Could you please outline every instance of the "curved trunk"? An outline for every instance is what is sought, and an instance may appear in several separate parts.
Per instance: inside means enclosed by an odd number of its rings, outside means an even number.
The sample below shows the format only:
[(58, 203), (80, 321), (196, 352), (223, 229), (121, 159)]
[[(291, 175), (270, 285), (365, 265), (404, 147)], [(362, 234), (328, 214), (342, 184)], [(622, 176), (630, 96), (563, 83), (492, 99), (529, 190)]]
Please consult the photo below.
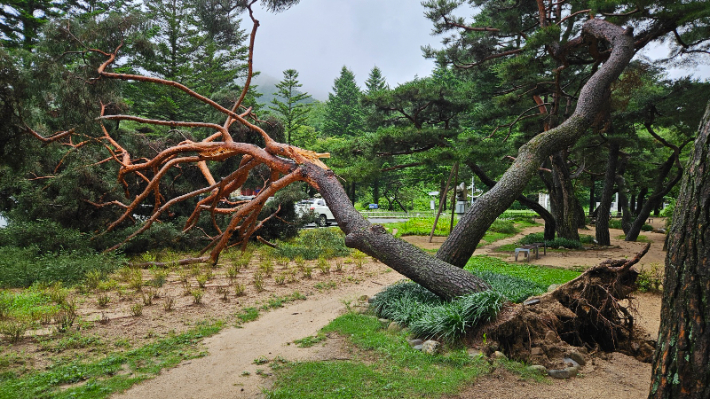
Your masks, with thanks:
[(489, 285), (470, 273), (434, 257), (411, 244), (391, 236), (382, 226), (370, 224), (351, 204), (344, 190), (331, 170), (325, 170), (315, 165), (308, 163), (301, 166), (305, 180), (320, 192), (331, 210), (341, 229), (346, 234), (345, 241), (348, 247), (355, 248), (379, 260), (388, 266), (441, 297), (448, 300), (467, 294), (488, 290)]
[[(523, 195), (518, 195), (517, 201), (535, 212), (545, 221), (544, 236), (544, 240), (554, 240), (555, 236), (556, 224), (554, 216), (541, 205), (538, 202), (530, 200)], [(487, 187), (492, 188), (498, 183), (489, 177), (475, 162), (469, 161), (466, 164)]]
[(598, 210), (596, 224), (595, 226), (596, 230), (595, 234), (598, 245), (610, 246), (610, 237), (608, 224), (609, 220), (611, 202), (614, 192), (614, 188), (617, 165), (619, 154), (619, 147), (618, 143), (612, 141), (609, 145), (609, 150), (607, 166), (602, 194)]
[(710, 300), (710, 272), (709, 268), (710, 250), (710, 157), (710, 103), (708, 103), (695, 144), (694, 154), (689, 161), (676, 206), (669, 235), (669, 249), (666, 259), (660, 329), (658, 339), (659, 344), (655, 353), (651, 387), (649, 399), (682, 398), (710, 398), (710, 374), (707, 369), (710, 356), (710, 314), (707, 310), (707, 305)]
[(662, 203), (664, 196), (668, 194), (673, 187), (679, 182), (682, 177), (683, 169), (679, 169), (677, 173), (674, 177), (665, 187), (663, 183), (677, 159), (678, 154), (675, 151), (674, 154), (661, 166), (653, 193), (644, 203), (640, 209), (636, 218), (633, 222), (629, 231), (626, 236), (625, 241), (636, 241), (640, 233), (643, 226), (653, 210), (658, 207)]
[(612, 51), (603, 66), (592, 76), (581, 90), (575, 111), (567, 120), (558, 126), (536, 136), (520, 148), (516, 159), (494, 188), (479, 198), (461, 219), (452, 233), (437, 253), (437, 257), (459, 267), (464, 266), (487, 230), (500, 214), (508, 208), (522, 192), (547, 157), (574, 144), (592, 123), (605, 99), (608, 88), (619, 76), (634, 54), (634, 44), (631, 32), (608, 22), (597, 19), (592, 19), (584, 23), (583, 30), (584, 35), (606, 40), (611, 43)]

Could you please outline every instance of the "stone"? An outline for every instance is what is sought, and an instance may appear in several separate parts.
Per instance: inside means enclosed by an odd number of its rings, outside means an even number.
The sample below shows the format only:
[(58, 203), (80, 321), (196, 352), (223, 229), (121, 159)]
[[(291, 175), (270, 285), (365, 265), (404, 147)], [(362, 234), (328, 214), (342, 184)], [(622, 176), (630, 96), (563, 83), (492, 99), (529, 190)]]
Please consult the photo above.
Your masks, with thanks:
[(568, 369), (566, 367), (565, 369), (549, 370), (548, 371), (548, 375), (553, 378), (558, 379), (568, 379), (570, 378), (570, 374)]
[(558, 287), (559, 289), (560, 284), (553, 284), (548, 287), (547, 292), (551, 292), (557, 289)]
[(423, 345), (419, 344), (421, 345), (417, 345), (413, 346), (413, 350), (414, 349), (418, 351), (422, 351), (423, 349)]
[(582, 366), (586, 365), (586, 361), (583, 355), (576, 351), (570, 351), (567, 355), (568, 357), (579, 365)]
[(527, 367), (527, 370), (532, 373), (539, 375), (546, 375), (548, 372), (545, 366), (539, 365), (532, 365)]
[(402, 328), (398, 323), (393, 321), (394, 322), (390, 322), (387, 329), (390, 332), (399, 332), (403, 329)]
[(507, 357), (500, 351), (495, 351), (491, 356), (492, 359), (499, 360), (507, 360)]
[(379, 318), (378, 320), (379, 322), (384, 324), (385, 323), (389, 323), (390, 321), (388, 319), (384, 318)]
[(375, 301), (376, 297), (377, 296), (367, 297), (367, 295), (363, 295), (363, 297), (366, 297), (368, 303), (373, 303)]
[(410, 346), (413, 346), (422, 345), (424, 341), (421, 339), (411, 339), (407, 341), (409, 342)]
[(578, 366), (575, 366), (571, 367), (567, 367), (567, 371), (569, 372), (570, 377), (575, 377), (577, 376), (579, 371), (579, 367)]
[(437, 353), (440, 349), (440, 343), (434, 340), (428, 340), (422, 343), (422, 352), (428, 354), (433, 355)]

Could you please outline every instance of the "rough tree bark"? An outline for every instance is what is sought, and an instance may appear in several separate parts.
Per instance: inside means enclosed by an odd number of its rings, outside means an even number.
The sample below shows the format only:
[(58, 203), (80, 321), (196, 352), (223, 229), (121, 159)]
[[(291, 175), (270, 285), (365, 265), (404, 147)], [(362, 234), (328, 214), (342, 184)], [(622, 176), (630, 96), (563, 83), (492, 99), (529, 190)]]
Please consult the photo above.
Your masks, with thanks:
[(579, 215), (580, 206), (577, 199), (574, 194), (573, 179), (571, 172), (567, 164), (567, 160), (568, 154), (566, 149), (558, 152), (551, 157), (551, 162), (552, 176), (549, 181), (545, 180), (550, 196), (551, 209), (556, 221), (556, 232), (559, 237), (571, 240), (579, 241), (579, 235), (578, 230), (580, 226)]
[(508, 208), (523, 191), (528, 182), (546, 158), (552, 154), (570, 146), (591, 126), (606, 97), (605, 93), (622, 72), (634, 54), (634, 44), (631, 32), (603, 20), (593, 19), (583, 24), (583, 33), (586, 38), (595, 38), (608, 41), (613, 46), (609, 57), (595, 74), (591, 76), (580, 93), (575, 111), (568, 119), (558, 126), (536, 136), (520, 148), (516, 159), (493, 189), (480, 197), (460, 220), (452, 233), (437, 254), (438, 258), (459, 267), (464, 266), (487, 230), (499, 215)]
[(617, 171), (617, 166), (619, 155), (619, 144), (613, 141), (609, 141), (609, 151), (606, 171), (600, 204), (598, 209), (595, 227), (595, 236), (598, 244), (604, 246), (610, 246), (609, 222), (610, 207), (614, 191), (615, 179)]
[[(641, 231), (641, 229), (652, 212), (662, 204), (664, 198), (681, 179), (683, 170), (679, 162), (680, 152), (687, 142), (679, 147), (668, 142), (654, 132), (650, 123), (645, 124), (648, 131), (659, 141), (665, 146), (673, 150), (671, 155), (660, 167), (657, 174), (652, 195), (637, 209), (638, 213), (629, 230), (625, 238), (626, 241), (636, 241)], [(678, 170), (675, 176), (671, 178), (669, 182), (664, 184), (664, 182), (672, 170), (675, 164)]]
[(673, 222), (669, 235), (669, 248), (666, 260), (659, 338), (659, 344), (655, 353), (651, 387), (649, 397), (653, 399), (688, 398), (700, 399), (710, 397), (710, 373), (707, 366), (710, 361), (710, 314), (708, 310), (710, 295), (710, 103), (708, 103), (700, 128), (692, 158), (688, 162), (673, 217)]
[[(541, 205), (538, 202), (530, 200), (523, 195), (520, 195), (515, 199), (522, 204), (535, 212), (545, 221), (544, 236), (544, 240), (554, 240), (555, 238), (556, 224), (554, 216)], [(466, 164), (474, 173), (489, 189), (494, 187), (498, 182), (492, 179), (473, 161), (467, 161)]]

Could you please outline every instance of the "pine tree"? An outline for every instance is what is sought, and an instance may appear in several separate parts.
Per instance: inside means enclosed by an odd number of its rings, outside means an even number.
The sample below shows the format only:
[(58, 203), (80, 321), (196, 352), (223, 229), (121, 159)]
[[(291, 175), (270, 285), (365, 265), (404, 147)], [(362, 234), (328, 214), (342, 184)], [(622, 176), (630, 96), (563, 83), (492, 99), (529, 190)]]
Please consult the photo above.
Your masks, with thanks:
[(361, 92), (355, 81), (354, 74), (344, 66), (343, 67), (339, 77), (335, 80), (333, 88), (333, 93), (329, 93), (329, 98), (327, 103), (326, 118), (323, 127), (323, 133), (329, 136), (340, 136), (344, 135), (351, 136), (358, 134), (363, 128), (364, 122), (364, 116), (360, 102)]
[(288, 144), (292, 144), (292, 133), (296, 131), (302, 126), (306, 124), (310, 110), (310, 105), (304, 102), (312, 97), (308, 94), (297, 89), (303, 86), (298, 81), (299, 73), (293, 69), (288, 69), (283, 71), (284, 79), (276, 85), (277, 91), (277, 96), (282, 98), (286, 101), (284, 103), (276, 98), (272, 99), (272, 106), (268, 107), (274, 111), (284, 124), (286, 139)]
[(366, 90), (365, 94), (369, 96), (381, 91), (388, 89), (388, 86), (385, 79), (382, 74), (380, 69), (375, 65), (370, 72), (368, 78), (365, 83), (366, 87)]
[(54, 0), (5, 0), (0, 8), (0, 31), (2, 35), (0, 42), (4, 46), (10, 48), (16, 48), (20, 47), (26, 50), (30, 50), (37, 41), (42, 27), (49, 19), (63, 14), (68, 8), (66, 2)]

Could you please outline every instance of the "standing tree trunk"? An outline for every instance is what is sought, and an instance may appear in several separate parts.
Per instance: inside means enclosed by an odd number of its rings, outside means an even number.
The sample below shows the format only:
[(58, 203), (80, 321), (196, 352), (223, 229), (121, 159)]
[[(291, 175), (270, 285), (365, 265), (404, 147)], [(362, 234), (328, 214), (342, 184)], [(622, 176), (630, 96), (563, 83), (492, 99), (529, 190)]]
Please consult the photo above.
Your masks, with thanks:
[(710, 399), (710, 373), (707, 368), (710, 357), (710, 314), (707, 307), (710, 300), (710, 201), (710, 107), (708, 103), (695, 144), (694, 154), (688, 163), (673, 217), (673, 222), (669, 235), (669, 249), (666, 259), (659, 337), (654, 362), (649, 399), (686, 398)]
[(610, 246), (609, 222), (610, 208), (613, 195), (619, 154), (619, 144), (614, 141), (610, 141), (609, 146), (609, 150), (607, 166), (602, 193), (595, 226), (596, 230), (595, 235), (598, 244), (604, 246)]
[[(556, 224), (554, 216), (536, 201), (530, 200), (523, 195), (520, 195), (516, 200), (521, 204), (536, 212), (545, 222), (544, 235), (544, 240), (551, 241), (555, 239)], [(468, 160), (466, 164), (474, 173), (489, 189), (494, 187), (497, 182), (489, 177), (475, 162)]]
[(627, 194), (626, 181), (624, 177), (629, 158), (628, 156), (624, 156), (620, 161), (616, 178), (616, 183), (619, 196), (619, 207), (622, 213), (622, 229), (626, 235), (631, 228), (632, 216), (629, 210), (629, 202)]
[(595, 198), (595, 181), (593, 175), (591, 178), (590, 193), (589, 214), (590, 218), (594, 212), (596, 203)]
[(564, 150), (559, 152), (552, 157), (552, 180), (548, 188), (550, 192), (551, 209), (556, 221), (556, 232), (559, 237), (575, 241), (579, 241), (579, 235), (578, 230), (580, 226), (578, 211), (580, 207), (574, 192), (572, 181), (571, 173), (567, 164), (567, 151)]

